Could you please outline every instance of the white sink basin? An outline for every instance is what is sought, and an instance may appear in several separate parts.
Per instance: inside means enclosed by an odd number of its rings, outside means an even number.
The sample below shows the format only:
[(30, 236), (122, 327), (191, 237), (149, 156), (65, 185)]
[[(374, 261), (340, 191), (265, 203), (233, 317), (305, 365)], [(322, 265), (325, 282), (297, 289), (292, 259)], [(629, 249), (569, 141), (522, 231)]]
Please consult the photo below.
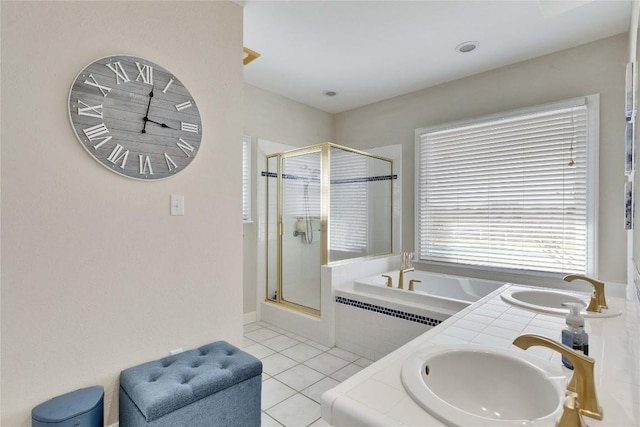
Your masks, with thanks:
[[(501, 298), (506, 302), (518, 306), (532, 310), (551, 314), (566, 315), (570, 310), (566, 307), (562, 306), (562, 303), (571, 302), (575, 302), (582, 303), (586, 308), (590, 299), (589, 295), (575, 293), (558, 290), (530, 289), (515, 287), (508, 289), (501, 294)], [(583, 317), (587, 317), (594, 318), (598, 317), (602, 318), (619, 316), (622, 311), (609, 309), (603, 309), (601, 313), (587, 312), (584, 308), (581, 312)]]
[[(447, 425), (470, 426), (504, 426), (508, 425), (531, 426), (553, 425), (562, 412), (563, 398), (567, 379), (560, 367), (540, 359), (534, 364), (525, 352), (513, 351), (495, 347), (466, 344), (436, 346), (418, 351), (403, 364), (401, 376), (405, 389), (420, 406)], [(545, 369), (541, 368), (539, 363), (545, 364)]]

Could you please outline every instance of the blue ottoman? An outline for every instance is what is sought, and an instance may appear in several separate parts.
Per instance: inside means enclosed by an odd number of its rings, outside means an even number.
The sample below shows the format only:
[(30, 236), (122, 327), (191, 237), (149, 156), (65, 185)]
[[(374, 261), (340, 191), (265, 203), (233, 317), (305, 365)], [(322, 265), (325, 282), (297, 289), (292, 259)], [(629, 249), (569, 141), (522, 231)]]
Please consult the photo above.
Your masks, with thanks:
[(195, 349), (127, 369), (121, 372), (119, 395), (120, 400), (119, 427), (153, 426), (158, 427), (210, 427), (219, 426), (258, 427), (261, 422), (261, 382), (262, 365), (261, 361), (224, 341), (219, 341)]

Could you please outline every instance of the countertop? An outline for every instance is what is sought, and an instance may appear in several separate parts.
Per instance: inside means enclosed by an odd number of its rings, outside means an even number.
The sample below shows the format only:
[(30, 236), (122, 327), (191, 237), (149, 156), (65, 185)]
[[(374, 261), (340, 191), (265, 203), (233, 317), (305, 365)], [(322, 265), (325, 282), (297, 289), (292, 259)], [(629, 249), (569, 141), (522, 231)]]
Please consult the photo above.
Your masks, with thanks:
[[(561, 331), (565, 324), (565, 317), (536, 312), (514, 306), (503, 301), (499, 294), (512, 287), (531, 288), (526, 286), (507, 284), (490, 294), (346, 380), (322, 395), (322, 415), (324, 420), (336, 427), (409, 426), (441, 426), (445, 425), (418, 406), (405, 390), (401, 380), (400, 373), (404, 361), (415, 352), (425, 347), (450, 344), (489, 345), (523, 352), (512, 344), (513, 339), (522, 334), (529, 333), (538, 334), (559, 341)], [(585, 422), (591, 427), (606, 426), (640, 426), (640, 311), (634, 295), (629, 291), (627, 298), (606, 297), (610, 310), (622, 310), (622, 316), (607, 318), (585, 318), (585, 327), (589, 335), (589, 356), (595, 359), (595, 375), (597, 394), (605, 416), (601, 421), (584, 417)], [(528, 354), (561, 365), (561, 355), (544, 347), (533, 347), (527, 350)], [(570, 377), (572, 371), (562, 367)]]

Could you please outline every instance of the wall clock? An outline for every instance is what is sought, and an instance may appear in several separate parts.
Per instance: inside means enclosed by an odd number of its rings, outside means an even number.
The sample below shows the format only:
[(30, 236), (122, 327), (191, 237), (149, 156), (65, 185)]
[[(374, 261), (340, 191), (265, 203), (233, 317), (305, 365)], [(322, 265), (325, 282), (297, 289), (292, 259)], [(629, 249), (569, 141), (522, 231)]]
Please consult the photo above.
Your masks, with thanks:
[(202, 133), (202, 125), (199, 111), (195, 101), (187, 89), (177, 77), (164, 68), (150, 61), (137, 57), (120, 55), (102, 58), (94, 61), (80, 71), (74, 81), (70, 91), (68, 106), (71, 123), (75, 133), (82, 145), (91, 156), (108, 169), (125, 177), (148, 181), (168, 178), (183, 170), (193, 161), (199, 150)]

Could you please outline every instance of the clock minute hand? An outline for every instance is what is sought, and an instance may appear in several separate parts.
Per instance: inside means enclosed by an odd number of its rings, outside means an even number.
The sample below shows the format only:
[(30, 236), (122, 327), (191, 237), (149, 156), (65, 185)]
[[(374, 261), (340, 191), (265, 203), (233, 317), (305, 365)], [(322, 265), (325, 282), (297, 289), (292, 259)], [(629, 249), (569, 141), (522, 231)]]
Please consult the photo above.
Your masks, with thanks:
[(142, 131), (142, 133), (146, 133), (146, 127), (147, 121), (149, 121), (148, 117), (148, 113), (150, 108), (151, 101), (154, 95), (153, 94), (153, 87), (149, 95), (149, 100), (146, 113), (144, 117), (143, 116), (144, 125)]

